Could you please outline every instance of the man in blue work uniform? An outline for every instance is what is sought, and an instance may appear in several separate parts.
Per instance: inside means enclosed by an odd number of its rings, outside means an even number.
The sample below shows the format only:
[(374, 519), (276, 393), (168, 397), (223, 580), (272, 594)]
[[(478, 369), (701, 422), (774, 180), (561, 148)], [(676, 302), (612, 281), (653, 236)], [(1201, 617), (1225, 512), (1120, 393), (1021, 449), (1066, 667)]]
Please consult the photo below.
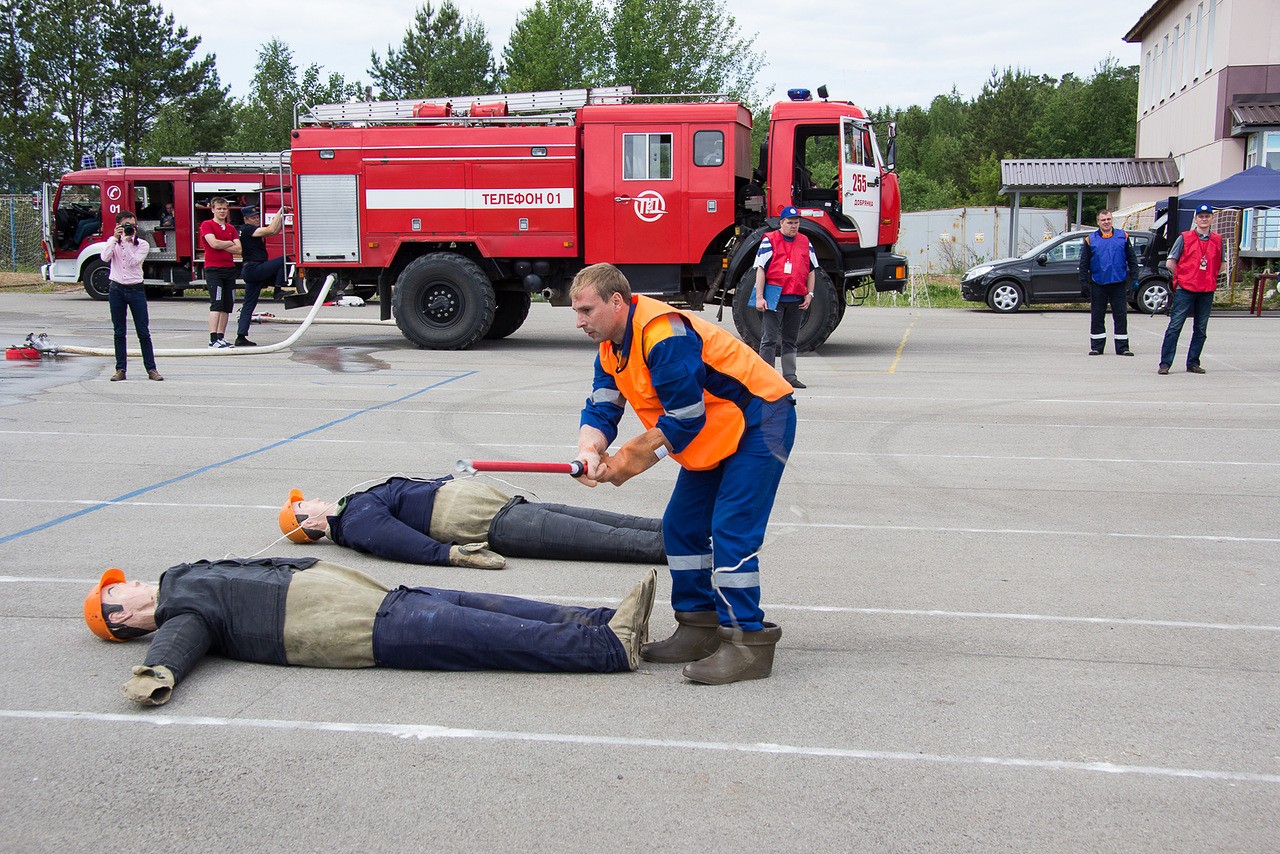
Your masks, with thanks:
[[(581, 413), (578, 457), (586, 469), (580, 480), (591, 487), (600, 482), (620, 485), (670, 454), (682, 467), (663, 519), (664, 540), (672, 581), (672, 601), (678, 627), (671, 639), (645, 646), (641, 655), (652, 662), (689, 662), (682, 673), (693, 681), (716, 684), (769, 677), (780, 628), (763, 620), (757, 556), (783, 470), (795, 438), (796, 418), (791, 386), (743, 342), (714, 324), (644, 296), (633, 296), (625, 276), (612, 265), (598, 263), (579, 272), (569, 290), (578, 325), (599, 345), (592, 393)], [(611, 455), (607, 452), (624, 412), (625, 400), (647, 430)]]
[(1079, 263), (1079, 276), (1082, 286), (1090, 290), (1091, 306), (1090, 355), (1100, 355), (1104, 353), (1106, 340), (1105, 319), (1108, 303), (1111, 309), (1116, 354), (1124, 356), (1135, 356), (1130, 348), (1127, 326), (1127, 304), (1129, 284), (1137, 279), (1139, 265), (1135, 249), (1124, 230), (1113, 229), (1113, 216), (1109, 210), (1103, 209), (1097, 214), (1098, 230), (1085, 237)]

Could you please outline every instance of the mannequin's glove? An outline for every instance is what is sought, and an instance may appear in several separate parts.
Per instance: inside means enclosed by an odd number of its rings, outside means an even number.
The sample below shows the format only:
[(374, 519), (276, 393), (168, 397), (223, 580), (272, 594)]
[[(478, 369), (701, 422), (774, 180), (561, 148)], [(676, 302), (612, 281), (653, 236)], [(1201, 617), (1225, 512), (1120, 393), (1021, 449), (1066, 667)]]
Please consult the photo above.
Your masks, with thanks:
[(128, 700), (143, 705), (153, 706), (165, 704), (170, 698), (175, 682), (172, 671), (163, 666), (139, 666), (132, 667), (133, 677), (122, 686), (122, 693)]
[(494, 570), (503, 569), (505, 565), (505, 558), (499, 554), (489, 549), (487, 542), (451, 546), (449, 552), (449, 563), (453, 566)]
[(669, 453), (670, 449), (661, 430), (653, 428), (625, 443), (616, 454), (605, 456), (602, 460), (602, 474), (598, 481), (619, 486), (635, 476), (647, 470)]

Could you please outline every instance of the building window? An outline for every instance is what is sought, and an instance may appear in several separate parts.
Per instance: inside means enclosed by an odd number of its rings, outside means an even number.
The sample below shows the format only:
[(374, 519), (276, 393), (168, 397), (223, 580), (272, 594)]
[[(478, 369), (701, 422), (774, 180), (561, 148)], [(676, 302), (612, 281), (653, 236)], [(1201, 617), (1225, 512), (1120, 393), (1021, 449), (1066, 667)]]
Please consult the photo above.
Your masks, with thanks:
[(1195, 78), (1198, 77), (1203, 64), (1200, 60), (1202, 54), (1201, 50), (1203, 26), (1203, 3), (1198, 3), (1195, 14), (1195, 48), (1192, 60)]
[[(1262, 165), (1272, 169), (1280, 170), (1280, 131), (1267, 131), (1251, 134), (1247, 143), (1246, 168), (1256, 165)], [(1253, 153), (1253, 163), (1249, 162), (1250, 157), (1249, 150)]]
[(1142, 87), (1142, 97), (1144, 109), (1149, 109), (1152, 104), (1152, 94), (1154, 86), (1153, 81), (1153, 73), (1154, 67), (1153, 54), (1150, 50), (1145, 53), (1145, 70), (1141, 77), (1140, 84)]
[(623, 180), (670, 180), (672, 176), (672, 134), (668, 133), (628, 133), (623, 135)]
[(1192, 19), (1189, 12), (1185, 17), (1182, 30), (1183, 38), (1183, 44), (1182, 48), (1183, 60), (1180, 75), (1181, 86), (1185, 87), (1189, 78), (1189, 68), (1193, 75), (1194, 57), (1192, 34)]
[(1169, 90), (1171, 94), (1176, 94), (1177, 83), (1179, 74), (1178, 70), (1182, 65), (1179, 52), (1181, 31), (1180, 26), (1174, 25), (1171, 47), (1172, 51), (1170, 65), (1170, 71)]
[(1208, 16), (1206, 32), (1206, 60), (1204, 66), (1205, 71), (1208, 72), (1213, 66), (1215, 25), (1216, 17), (1216, 0), (1208, 0), (1209, 4)]

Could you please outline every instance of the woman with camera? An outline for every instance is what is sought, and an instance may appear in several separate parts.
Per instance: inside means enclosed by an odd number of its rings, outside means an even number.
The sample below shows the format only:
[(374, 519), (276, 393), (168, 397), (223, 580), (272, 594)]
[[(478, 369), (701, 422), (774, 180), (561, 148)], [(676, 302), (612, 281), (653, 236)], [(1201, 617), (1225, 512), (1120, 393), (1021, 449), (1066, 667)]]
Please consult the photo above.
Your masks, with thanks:
[(103, 261), (110, 263), (108, 302), (113, 325), (116, 369), (111, 382), (126, 380), (127, 347), (126, 342), (126, 311), (132, 312), (135, 328), (139, 341), (144, 367), (150, 380), (159, 381), (164, 380), (157, 369), (149, 328), (149, 318), (143, 278), (142, 266), (150, 247), (138, 234), (135, 214), (128, 210), (117, 213), (114, 233), (104, 244), (100, 254)]

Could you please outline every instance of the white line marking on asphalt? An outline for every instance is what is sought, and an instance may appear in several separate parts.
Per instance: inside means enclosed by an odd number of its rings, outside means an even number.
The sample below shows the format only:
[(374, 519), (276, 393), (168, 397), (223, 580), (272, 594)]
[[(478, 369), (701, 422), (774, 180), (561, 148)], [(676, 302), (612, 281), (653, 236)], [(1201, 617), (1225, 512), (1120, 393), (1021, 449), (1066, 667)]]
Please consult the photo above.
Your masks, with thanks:
[(1044, 771), (1062, 771), (1272, 784), (1280, 784), (1280, 775), (1263, 773), (1150, 766), (1121, 765), (1116, 763), (939, 754), (761, 743), (718, 742), (473, 729), (417, 724), (369, 723), (175, 716), (159, 714), (111, 714), (54, 710), (0, 710), (0, 717), (42, 721), (73, 721), (108, 724), (139, 724), (162, 727), (203, 727), (376, 735), (423, 741), (452, 739), (674, 750), (717, 751), (795, 757), (1016, 768)]
[[(1177, 534), (1039, 529), (997, 529), (970, 527), (885, 525), (842, 523), (791, 522), (779, 520), (770, 522), (771, 527), (900, 532), (978, 534), (992, 535), (1057, 536), (1183, 541), (1220, 542), (1268, 544), (1280, 543), (1280, 538), (1216, 534)], [(253, 505), (216, 503), (112, 501), (87, 499), (0, 498), (0, 503), (93, 505), (105, 505), (145, 507), (171, 507), (189, 509), (232, 509), (277, 510), (278, 505)]]
[[(849, 614), (884, 616), (931, 617), (958, 619), (984, 619), (1033, 622), (1053, 622), (1167, 628), (1280, 633), (1280, 625), (1214, 623), (1130, 618), (1092, 617), (991, 612), (958, 612), (930, 609), (902, 609), (766, 603), (761, 604), (763, 608), (799, 612)], [(96, 578), (67, 578), (0, 576), (0, 584), (71, 584), (79, 586), (91, 586), (97, 582)], [(539, 597), (546, 601), (573, 604), (599, 605), (603, 599), (596, 597), (560, 596), (543, 594)], [(670, 604), (667, 600), (658, 599), (660, 604)]]

